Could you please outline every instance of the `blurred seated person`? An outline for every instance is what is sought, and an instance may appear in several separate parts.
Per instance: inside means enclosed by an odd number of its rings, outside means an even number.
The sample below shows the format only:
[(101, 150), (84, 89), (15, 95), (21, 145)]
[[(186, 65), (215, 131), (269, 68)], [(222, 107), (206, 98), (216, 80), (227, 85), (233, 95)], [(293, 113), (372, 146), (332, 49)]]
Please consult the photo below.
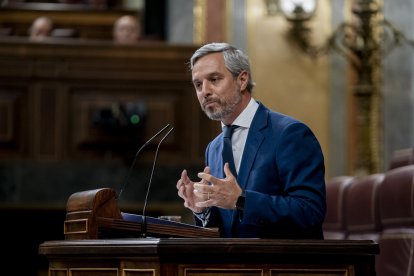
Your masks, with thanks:
[(43, 16), (35, 19), (32, 24), (29, 30), (29, 39), (32, 41), (41, 41), (50, 36), (52, 32), (53, 28), (53, 22), (50, 18)]
[(140, 38), (141, 32), (141, 25), (138, 21), (136, 17), (129, 15), (124, 15), (116, 20), (113, 26), (113, 39), (115, 43), (120, 44), (133, 44), (137, 42)]

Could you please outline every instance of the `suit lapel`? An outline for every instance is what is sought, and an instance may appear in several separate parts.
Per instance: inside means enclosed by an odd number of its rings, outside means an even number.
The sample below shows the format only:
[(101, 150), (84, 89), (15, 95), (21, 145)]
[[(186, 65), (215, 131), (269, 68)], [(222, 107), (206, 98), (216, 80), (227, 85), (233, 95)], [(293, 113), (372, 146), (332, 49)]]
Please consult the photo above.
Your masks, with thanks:
[(246, 187), (247, 181), (259, 148), (263, 141), (264, 136), (261, 132), (263, 128), (267, 127), (267, 123), (268, 113), (266, 108), (260, 103), (259, 107), (254, 117), (249, 131), (244, 150), (242, 158), (242, 161), (237, 179), (240, 186), (243, 190)]

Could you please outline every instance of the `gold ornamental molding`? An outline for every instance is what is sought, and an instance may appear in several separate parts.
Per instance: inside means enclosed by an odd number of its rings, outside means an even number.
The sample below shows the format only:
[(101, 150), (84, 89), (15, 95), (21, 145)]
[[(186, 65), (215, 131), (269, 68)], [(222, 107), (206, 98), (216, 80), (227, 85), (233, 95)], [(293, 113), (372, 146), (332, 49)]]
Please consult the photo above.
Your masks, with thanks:
[(340, 23), (326, 41), (319, 45), (315, 45), (312, 40), (313, 33), (319, 30), (313, 30), (309, 23), (314, 16), (317, 8), (318, 0), (271, 0), (276, 2), (280, 12), (291, 25), (289, 32), (290, 36), (304, 53), (315, 59), (333, 51), (343, 56), (348, 62), (350, 66), (351, 81), (349, 86), (352, 112), (349, 118), (351, 122), (348, 133), (350, 154), (349, 173), (353, 175), (365, 175), (382, 171), (383, 141), (383, 124), (382, 117), (383, 101), (382, 84), (383, 80), (382, 63), (384, 56), (397, 46), (405, 43), (414, 47), (414, 41), (409, 40), (403, 33), (395, 28), (389, 21), (384, 18), (383, 9), (383, 0), (347, 0), (344, 4), (346, 21)]
[(193, 27), (193, 42), (196, 44), (201, 44), (205, 42), (206, 36), (206, 21), (207, 5), (207, 1), (205, 0), (195, 0), (193, 11), (194, 22)]

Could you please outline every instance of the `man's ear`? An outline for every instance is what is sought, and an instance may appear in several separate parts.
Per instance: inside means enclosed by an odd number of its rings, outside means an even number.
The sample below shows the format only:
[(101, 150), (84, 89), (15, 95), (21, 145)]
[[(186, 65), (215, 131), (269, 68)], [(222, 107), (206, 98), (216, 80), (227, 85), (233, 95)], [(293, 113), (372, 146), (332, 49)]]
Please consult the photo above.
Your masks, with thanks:
[(247, 72), (248, 71), (243, 71), (239, 74), (238, 78), (240, 86), (241, 91), (245, 90), (247, 86), (249, 78), (249, 76)]

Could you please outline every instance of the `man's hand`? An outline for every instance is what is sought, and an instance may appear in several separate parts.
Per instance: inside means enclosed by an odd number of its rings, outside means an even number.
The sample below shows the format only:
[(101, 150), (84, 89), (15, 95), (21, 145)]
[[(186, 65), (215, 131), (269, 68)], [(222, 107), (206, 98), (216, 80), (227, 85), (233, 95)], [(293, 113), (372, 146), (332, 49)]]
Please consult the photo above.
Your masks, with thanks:
[(236, 179), (230, 170), (228, 163), (224, 164), (224, 171), (227, 178), (219, 179), (211, 175), (210, 173), (205, 171), (201, 173), (198, 173), (198, 177), (201, 178), (201, 181), (193, 184), (194, 188), (194, 193), (199, 199), (195, 204), (196, 207), (203, 208), (214, 206), (227, 209), (235, 209), (237, 198), (241, 195), (242, 191)]
[[(177, 181), (177, 185), (176, 186), (178, 191), (178, 195), (183, 199), (184, 199), (184, 206), (192, 211), (196, 213), (200, 213), (204, 211), (206, 208), (202, 206), (196, 206), (197, 202), (202, 201), (195, 195), (194, 190), (194, 182), (189, 179), (186, 169), (181, 174), (181, 178)], [(204, 172), (205, 173), (210, 173), (210, 171), (209, 167), (205, 167)], [(206, 184), (205, 180), (200, 182), (200, 184)]]

